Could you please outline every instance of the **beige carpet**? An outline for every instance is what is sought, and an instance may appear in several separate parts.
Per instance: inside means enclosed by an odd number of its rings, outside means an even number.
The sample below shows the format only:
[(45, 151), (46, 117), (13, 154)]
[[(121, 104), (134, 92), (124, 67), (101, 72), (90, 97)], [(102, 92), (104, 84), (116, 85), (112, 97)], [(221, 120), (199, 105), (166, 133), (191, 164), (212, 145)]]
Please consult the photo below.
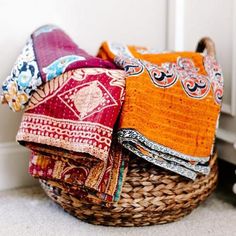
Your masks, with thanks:
[(45, 195), (39, 187), (34, 187), (30, 188), (25, 188), (0, 192), (0, 236), (22, 236), (36, 236), (40, 235), (49, 236), (49, 235), (56, 236), (88, 236), (125, 236), (154, 236), (158, 235), (163, 236), (170, 236), (174, 235), (183, 236), (202, 236), (206, 235), (223, 236), (232, 236), (236, 235), (236, 209), (233, 198), (228, 198), (219, 191), (212, 196), (202, 205), (188, 216), (177, 222), (163, 225), (145, 227), (129, 228), (119, 228), (95, 226), (82, 222), (71, 216), (66, 213), (49, 199)]

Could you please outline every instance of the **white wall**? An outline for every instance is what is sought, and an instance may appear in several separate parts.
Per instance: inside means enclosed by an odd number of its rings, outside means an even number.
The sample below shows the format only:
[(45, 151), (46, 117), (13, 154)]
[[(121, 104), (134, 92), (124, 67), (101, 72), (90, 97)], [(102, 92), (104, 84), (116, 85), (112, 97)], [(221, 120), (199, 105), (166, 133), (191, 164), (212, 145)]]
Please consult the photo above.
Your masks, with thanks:
[[(163, 0), (99, 0), (15, 0), (0, 0), (0, 30), (1, 34), (0, 39), (0, 84), (9, 73), (12, 66), (16, 58), (30, 33), (38, 27), (44, 24), (53, 23), (63, 28), (79, 45), (90, 53), (95, 54), (101, 42), (107, 40), (147, 46), (161, 49), (165, 48), (166, 36), (166, 18), (167, 1)], [(14, 142), (21, 115), (12, 112), (6, 107), (0, 106), (0, 189), (9, 188), (33, 183), (26, 170), (27, 169), (28, 153), (23, 149), (19, 149)]]

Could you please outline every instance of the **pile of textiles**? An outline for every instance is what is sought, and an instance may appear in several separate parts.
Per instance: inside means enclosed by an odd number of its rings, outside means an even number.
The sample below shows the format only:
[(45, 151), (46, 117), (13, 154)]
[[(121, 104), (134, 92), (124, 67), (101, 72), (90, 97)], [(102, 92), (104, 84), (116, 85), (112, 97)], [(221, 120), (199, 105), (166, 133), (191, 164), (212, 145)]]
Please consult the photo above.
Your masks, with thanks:
[(9, 76), (3, 84), (2, 103), (7, 103), (13, 111), (25, 110), (16, 139), (21, 144), (33, 151), (30, 160), (29, 171), (32, 176), (42, 179), (55, 181), (61, 184), (68, 193), (82, 200), (102, 204), (108, 204), (119, 200), (128, 167), (129, 158), (142, 158), (157, 166), (176, 173), (193, 180), (200, 174), (208, 175), (210, 171), (209, 162), (213, 152), (215, 133), (220, 111), (223, 92), (223, 80), (221, 68), (213, 57), (194, 52), (154, 53), (143, 47), (127, 46), (115, 43), (104, 42), (99, 50), (98, 57), (92, 56), (77, 46), (62, 30), (55, 26), (48, 25), (40, 28), (33, 33), (16, 62)]
[(112, 63), (90, 55), (79, 47), (59, 28), (52, 26), (46, 26), (35, 31), (31, 36), (14, 66), (10, 75), (3, 85), (3, 102), (7, 102), (14, 111), (25, 109), (16, 139), (21, 144), (32, 150), (29, 169), (30, 174), (34, 177), (49, 180), (54, 180), (62, 183), (67, 191), (79, 198), (99, 203), (117, 201), (120, 195), (121, 187), (127, 171), (128, 159), (128, 153), (117, 142), (113, 135), (113, 129), (116, 123), (124, 98), (125, 72), (116, 68)]

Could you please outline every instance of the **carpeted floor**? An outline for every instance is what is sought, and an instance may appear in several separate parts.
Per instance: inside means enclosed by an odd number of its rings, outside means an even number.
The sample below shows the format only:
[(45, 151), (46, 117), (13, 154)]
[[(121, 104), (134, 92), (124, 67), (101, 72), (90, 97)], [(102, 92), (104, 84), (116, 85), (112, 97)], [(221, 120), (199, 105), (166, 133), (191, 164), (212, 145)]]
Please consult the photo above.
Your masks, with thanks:
[(207, 235), (222, 236), (231, 236), (236, 235), (236, 211), (235, 196), (228, 197), (219, 190), (197, 209), (188, 216), (177, 222), (163, 225), (132, 228), (119, 228), (96, 226), (91, 225), (80, 221), (64, 212), (61, 208), (47, 198), (42, 190), (36, 186), (36, 187), (17, 189), (0, 192), (0, 235), (7, 236), (29, 236), (37, 236), (41, 235), (48, 236), (62, 236), (66, 235), (73, 236), (75, 235), (80, 236), (116, 236), (143, 236), (141, 235), (150, 236), (158, 235), (163, 236), (170, 236), (175, 235), (182, 236), (186, 235), (191, 236)]

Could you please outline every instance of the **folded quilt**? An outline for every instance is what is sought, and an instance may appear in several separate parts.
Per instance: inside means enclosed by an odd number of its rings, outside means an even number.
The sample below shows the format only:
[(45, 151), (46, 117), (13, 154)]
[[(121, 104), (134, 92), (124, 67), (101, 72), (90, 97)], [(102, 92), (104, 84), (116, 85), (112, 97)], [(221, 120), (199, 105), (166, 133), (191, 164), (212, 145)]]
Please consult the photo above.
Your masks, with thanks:
[(162, 167), (180, 174), (191, 179), (195, 179), (197, 173), (208, 174), (210, 170), (208, 163), (213, 150), (216, 129), (220, 111), (223, 92), (223, 80), (221, 68), (213, 57), (199, 53), (191, 52), (175, 52), (155, 53), (143, 47), (128, 46), (115, 43), (104, 42), (101, 47), (98, 54), (101, 58), (109, 60), (115, 63), (126, 72), (126, 96), (119, 122), (118, 140), (125, 147), (140, 157), (158, 166)]
[(60, 28), (52, 25), (46, 25), (33, 32), (22, 51), (15, 64), (10, 74), (7, 78), (2, 87), (3, 91), (1, 98), (2, 103), (8, 103), (9, 107), (14, 111), (20, 111), (26, 106), (33, 92), (42, 84), (53, 79), (67, 71), (80, 68), (115, 68), (112, 63), (90, 55), (75, 44), (68, 35), (63, 32)]
[(22, 145), (27, 145), (27, 143), (33, 143), (55, 147), (68, 151), (73, 154), (81, 153), (87, 153), (103, 161), (107, 160), (112, 139), (113, 128), (118, 117), (124, 97), (124, 72), (120, 70), (112, 70), (101, 68), (86, 68), (72, 71), (68, 71), (43, 85), (33, 94), (23, 116), (16, 138)]
[(60, 156), (41, 152), (33, 153), (30, 161), (29, 172), (33, 177), (39, 178), (45, 180), (50, 180), (58, 183), (58, 184), (63, 186), (63, 190), (80, 199), (96, 203), (101, 203), (117, 201), (120, 195), (124, 177), (125, 177), (127, 170), (128, 158), (127, 151), (123, 150), (121, 146), (118, 143), (114, 142), (111, 149), (109, 158), (104, 162), (101, 161), (94, 165), (83, 165), (80, 161), (76, 161)]
[(127, 168), (128, 158), (123, 152), (122, 148), (119, 144), (115, 144), (111, 147), (112, 141), (113, 129), (117, 120), (124, 98), (125, 74), (123, 70), (100, 68), (85, 68), (68, 71), (39, 87), (32, 95), (23, 115), (19, 130), (16, 137), (17, 141), (31, 149), (33, 153), (29, 170), (31, 175), (38, 178), (54, 181), (56, 181), (69, 191), (78, 197), (89, 199), (95, 202), (112, 202), (118, 200), (121, 192), (121, 186), (123, 182)]

